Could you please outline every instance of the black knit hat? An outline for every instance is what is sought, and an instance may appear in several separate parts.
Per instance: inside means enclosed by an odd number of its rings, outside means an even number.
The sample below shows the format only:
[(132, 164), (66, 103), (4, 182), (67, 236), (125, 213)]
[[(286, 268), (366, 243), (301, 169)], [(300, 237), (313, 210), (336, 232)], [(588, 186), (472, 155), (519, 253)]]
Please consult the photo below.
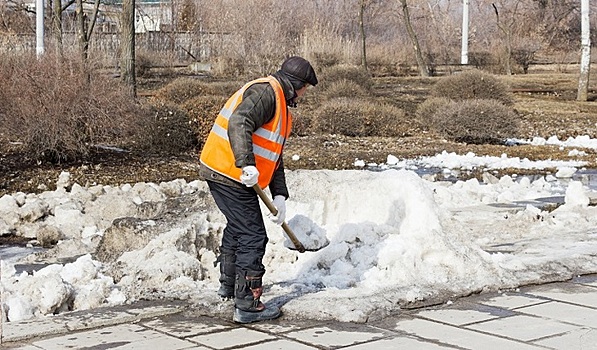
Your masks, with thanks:
[(317, 85), (318, 81), (315, 72), (313, 68), (309, 62), (303, 58), (296, 56), (292, 56), (284, 61), (281, 67), (281, 70), (292, 78), (296, 79), (305, 84), (309, 84), (313, 86)]

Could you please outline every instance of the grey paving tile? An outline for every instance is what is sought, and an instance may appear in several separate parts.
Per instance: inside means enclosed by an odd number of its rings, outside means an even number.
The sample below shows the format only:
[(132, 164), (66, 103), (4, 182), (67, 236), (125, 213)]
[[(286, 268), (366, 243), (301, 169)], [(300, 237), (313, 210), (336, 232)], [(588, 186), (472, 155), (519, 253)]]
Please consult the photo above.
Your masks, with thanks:
[(585, 326), (593, 328), (597, 328), (597, 310), (585, 307), (574, 305), (554, 301), (548, 303), (521, 308), (516, 311), (523, 313), (571, 323), (576, 325)]
[(114, 349), (121, 350), (141, 350), (156, 349), (179, 350), (202, 349), (208, 350), (210, 349), (202, 346), (197, 346), (196, 344), (173, 337), (165, 336), (160, 337), (138, 341), (131, 342), (122, 346), (116, 348)]
[(534, 342), (537, 344), (560, 350), (572, 350), (570, 349), (587, 350), (597, 348), (597, 329), (584, 328), (580, 328), (559, 336), (544, 339)]
[(167, 319), (158, 319), (142, 322), (141, 324), (145, 326), (176, 337), (186, 338), (202, 334), (229, 329), (232, 327), (216, 322), (209, 322), (204, 319), (199, 320), (191, 319), (184, 319), (172, 320), (165, 318)]
[(300, 326), (296, 324), (288, 324), (282, 323), (278, 324), (266, 323), (257, 323), (247, 326), (258, 330), (264, 331), (276, 334), (289, 332), (301, 329), (302, 328), (306, 328), (304, 325)]
[(513, 295), (501, 294), (503, 295), (498, 296), (485, 300), (479, 302), (479, 303), (496, 307), (499, 307), (511, 310), (516, 308), (538, 304), (548, 302), (547, 300), (517, 294)]
[(522, 315), (516, 316), (501, 318), (467, 326), (465, 328), (482, 331), (523, 341), (529, 341), (568, 332), (578, 328), (578, 327), (552, 320)]
[(527, 293), (538, 296), (555, 300), (573, 303), (597, 308), (597, 288), (594, 287), (570, 283), (563, 285), (557, 285), (559, 286), (550, 288), (549, 285), (540, 287), (535, 290), (528, 291)]
[(291, 341), (286, 339), (280, 339), (282, 340), (277, 340), (265, 343), (259, 344), (253, 346), (243, 347), (243, 349), (248, 350), (312, 350), (310, 349), (316, 350), (317, 348), (309, 346), (296, 342)]
[(455, 325), (463, 325), (497, 318), (498, 316), (476, 310), (447, 309), (442, 309), (438, 310), (425, 310), (418, 313), (415, 315), (437, 321)]
[(245, 328), (238, 328), (225, 331), (195, 336), (187, 339), (189, 340), (215, 349), (221, 349), (233, 347), (238, 347), (255, 344), (263, 341), (276, 339), (274, 336), (258, 331)]
[(133, 307), (127, 309), (126, 311), (131, 314), (137, 315), (141, 318), (148, 318), (156, 316), (160, 316), (180, 312), (179, 306), (171, 305), (156, 305), (154, 306), (145, 306), (137, 308), (133, 306)]
[(395, 329), (418, 337), (438, 342), (445, 345), (450, 345), (472, 350), (485, 349), (497, 349), (520, 350), (539, 349), (539, 347), (518, 342), (490, 335), (483, 334), (475, 331), (462, 328), (421, 319), (413, 319), (411, 320), (398, 320)]
[(286, 334), (287, 337), (301, 341), (315, 346), (332, 347), (346, 346), (353, 345), (385, 337), (389, 332), (363, 325), (350, 329), (338, 329), (338, 327), (330, 328), (333, 326), (323, 326), (315, 327), (293, 332)]
[(454, 349), (454, 347), (423, 341), (408, 337), (396, 337), (389, 339), (383, 339), (344, 348), (342, 349), (359, 350), (387, 350), (406, 349), (427, 350), (431, 350)]
[(148, 340), (165, 343), (171, 342), (172, 346), (171, 349), (181, 349), (194, 345), (193, 343), (180, 341), (179, 339), (173, 337), (169, 337), (160, 333), (137, 325), (129, 324), (114, 326), (87, 331), (69, 334), (33, 342), (33, 345), (45, 350), (74, 349), (88, 348), (93, 347), (107, 349), (115, 348), (124, 349), (140, 349), (135, 344), (146, 344), (145, 350), (147, 348)]
[(69, 331), (65, 323), (57, 321), (53, 316), (48, 316), (48, 317), (19, 321), (3, 323), (2, 330), (2, 338), (4, 342), (12, 342), (40, 336), (44, 336), (63, 333)]
[(101, 309), (89, 310), (85, 312), (67, 313), (59, 316), (59, 319), (65, 323), (69, 330), (79, 330), (93, 328), (116, 325), (131, 322), (138, 320), (138, 317), (123, 310), (113, 310), (109, 309), (105, 310)]
[(40, 348), (32, 345), (17, 346), (13, 347), (8, 345), (2, 345), (7, 347), (7, 349), (16, 350), (40, 350)]

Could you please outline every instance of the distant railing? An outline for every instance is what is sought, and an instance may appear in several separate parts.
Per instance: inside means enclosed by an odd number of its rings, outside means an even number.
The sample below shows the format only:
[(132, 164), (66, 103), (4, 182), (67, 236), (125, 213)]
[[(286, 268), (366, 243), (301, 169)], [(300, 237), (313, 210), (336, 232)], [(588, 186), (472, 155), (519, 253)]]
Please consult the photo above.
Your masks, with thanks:
[[(227, 34), (200, 33), (151, 31), (153, 32), (137, 33), (135, 39), (137, 52), (166, 53), (172, 58), (182, 61), (208, 61), (212, 55), (214, 43), (223, 39)], [(90, 44), (89, 52), (91, 57), (98, 55), (108, 60), (117, 59), (120, 45), (120, 35), (116, 33), (99, 32), (93, 34)], [(29, 34), (0, 35), (0, 50), (7, 52), (36, 52), (36, 42), (35, 33)], [(63, 33), (63, 48), (78, 47), (76, 33)], [(45, 46), (52, 49), (54, 41), (52, 37), (46, 37)]]

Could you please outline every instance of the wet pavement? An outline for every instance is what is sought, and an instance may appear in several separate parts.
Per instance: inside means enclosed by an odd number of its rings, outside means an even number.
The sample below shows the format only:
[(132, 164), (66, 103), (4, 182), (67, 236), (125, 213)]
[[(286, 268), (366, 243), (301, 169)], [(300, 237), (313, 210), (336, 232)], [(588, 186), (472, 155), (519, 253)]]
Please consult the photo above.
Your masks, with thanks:
[(363, 324), (281, 318), (273, 321), (242, 325), (232, 323), (232, 306), (229, 320), (194, 314), (191, 305), (184, 302), (141, 302), (128, 306), (72, 312), (33, 320), (3, 323), (1, 349), (41, 350), (74, 349), (100, 350), (105, 349), (349, 349), (423, 349), (508, 349), (551, 349), (580, 350), (597, 349), (597, 274), (576, 277), (570, 281), (523, 287), (512, 291), (496, 293), (485, 293), (434, 306), (405, 310), (394, 316)]

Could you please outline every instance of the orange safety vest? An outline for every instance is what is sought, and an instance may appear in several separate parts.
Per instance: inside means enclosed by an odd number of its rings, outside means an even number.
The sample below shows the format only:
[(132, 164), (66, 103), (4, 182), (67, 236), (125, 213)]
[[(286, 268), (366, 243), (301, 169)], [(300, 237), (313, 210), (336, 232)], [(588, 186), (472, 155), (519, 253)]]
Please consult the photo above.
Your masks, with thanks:
[(268, 83), (273, 87), (276, 100), (276, 109), (273, 119), (259, 128), (253, 133), (253, 151), (255, 156), (256, 166), (259, 171), (258, 185), (263, 189), (268, 186), (278, 165), (284, 144), (290, 133), (292, 122), (292, 116), (288, 109), (281, 84), (273, 76), (269, 76), (248, 82), (229, 99), (219, 113), (204, 145), (200, 158), (201, 163), (216, 172), (238, 182), (243, 170), (235, 166), (235, 158), (228, 137), (228, 125), (229, 119), (237, 107), (242, 101), (245, 90), (255, 83)]

